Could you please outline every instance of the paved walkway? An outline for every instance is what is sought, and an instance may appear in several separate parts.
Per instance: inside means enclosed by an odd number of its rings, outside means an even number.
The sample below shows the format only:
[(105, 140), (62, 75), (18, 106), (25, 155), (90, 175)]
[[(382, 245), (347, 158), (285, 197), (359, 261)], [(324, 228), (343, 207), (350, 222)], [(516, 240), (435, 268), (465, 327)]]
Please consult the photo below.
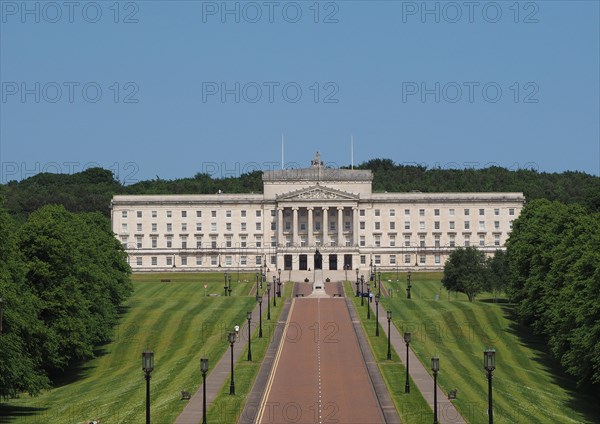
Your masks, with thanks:
[(284, 339), (275, 359), (274, 368), (267, 386), (256, 421), (261, 424), (274, 423), (316, 423), (335, 422), (347, 424), (378, 424), (386, 422), (371, 382), (344, 298), (295, 298), (292, 302), (292, 306)]
[[(225, 353), (215, 365), (209, 362), (209, 367), (213, 369), (207, 376), (207, 410), (217, 396), (226, 381), (230, 380), (231, 372), (231, 356), (229, 344), (227, 341), (228, 347)], [(192, 397), (182, 412), (175, 421), (175, 424), (199, 424), (202, 420), (202, 405), (203, 385), (201, 384), (198, 390)], [(238, 360), (242, 352), (246, 347), (248, 343), (248, 328), (246, 319), (240, 329), (240, 336), (238, 341), (234, 345), (234, 366)], [(251, 331), (254, 331), (259, 321), (259, 307), (257, 305), (252, 312), (252, 326)], [(270, 321), (266, 321), (265, 308), (263, 308), (263, 324)], [(278, 299), (282, 301), (287, 300), (283, 298)], [(233, 322), (231, 332), (235, 324)]]
[[(428, 372), (411, 349), (409, 351), (410, 373), (410, 377), (432, 409), (434, 409), (434, 383), (433, 378)], [(438, 409), (438, 419), (439, 423), (467, 423), (438, 385), (437, 391)], [(391, 329), (391, 344), (401, 359), (401, 362), (405, 363), (406, 353), (406, 346), (403, 337), (392, 322)], [(384, 308), (380, 308), (379, 321), (383, 329), (381, 336), (387, 337), (388, 326), (386, 314)], [(370, 307), (372, 308), (371, 319), (375, 319), (375, 302), (371, 302)]]

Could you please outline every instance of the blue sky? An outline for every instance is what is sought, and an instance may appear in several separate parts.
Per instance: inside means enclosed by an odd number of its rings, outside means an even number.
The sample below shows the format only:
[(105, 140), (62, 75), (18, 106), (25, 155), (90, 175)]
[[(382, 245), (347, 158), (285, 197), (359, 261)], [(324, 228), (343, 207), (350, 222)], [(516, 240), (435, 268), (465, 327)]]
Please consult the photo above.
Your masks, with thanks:
[(474, 2), (339, 1), (259, 2), (152, 1), (116, 2), (16, 2), (0, 1), (0, 142), (1, 182), (28, 177), (40, 171), (73, 172), (95, 164), (114, 170), (120, 180), (129, 183), (144, 179), (188, 177), (205, 170), (217, 177), (280, 166), (281, 133), (285, 134), (285, 166), (307, 165), (317, 149), (331, 166), (350, 164), (350, 138), (353, 134), (355, 164), (375, 157), (448, 168), (481, 167), (496, 164), (512, 169), (533, 167), (542, 171), (578, 170), (600, 175), (599, 5), (598, 1)]

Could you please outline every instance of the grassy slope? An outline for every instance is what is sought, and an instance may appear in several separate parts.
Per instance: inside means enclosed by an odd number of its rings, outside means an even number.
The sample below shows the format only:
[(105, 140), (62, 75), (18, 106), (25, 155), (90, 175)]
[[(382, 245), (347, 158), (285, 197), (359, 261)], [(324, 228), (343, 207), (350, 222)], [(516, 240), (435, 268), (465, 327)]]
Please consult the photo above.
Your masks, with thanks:
[(235, 365), (234, 374), (236, 395), (229, 395), (230, 379), (227, 379), (214, 402), (207, 410), (207, 421), (223, 424), (233, 424), (237, 422), (246, 402), (247, 397), (251, 390), (273, 335), (286, 298), (290, 298), (292, 291), (292, 285), (287, 283), (282, 290), (282, 298), (277, 298), (277, 306), (273, 307), (271, 302), (271, 320), (267, 321), (266, 302), (267, 298), (265, 292), (263, 303), (263, 338), (258, 338), (258, 328), (252, 324), (253, 329), (251, 342), (252, 354), (252, 362), (247, 361), (248, 349), (246, 348)]
[[(382, 327), (378, 328), (381, 336), (375, 337), (375, 313), (371, 312), (371, 319), (367, 320), (366, 306), (361, 306), (360, 298), (352, 297), (355, 293), (354, 284), (346, 283), (344, 289), (347, 296), (351, 297), (364, 330), (368, 337), (369, 343), (375, 359), (381, 372), (390, 394), (403, 423), (412, 424), (429, 423), (433, 422), (433, 412), (411, 379), (411, 389), (410, 394), (405, 394), (406, 369), (403, 364), (399, 362), (399, 358), (392, 345), (392, 361), (387, 361), (387, 338)], [(380, 304), (379, 313), (385, 315), (385, 310)]]
[[(134, 275), (134, 294), (127, 303), (127, 311), (123, 316), (115, 334), (115, 340), (103, 347), (99, 357), (85, 364), (84, 368), (65, 376), (63, 384), (35, 398), (24, 396), (3, 405), (1, 422), (28, 423), (58, 423), (62, 424), (81, 423), (98, 416), (103, 423), (144, 423), (145, 405), (145, 382), (141, 368), (141, 353), (147, 346), (155, 352), (155, 367), (151, 382), (152, 408), (152, 421), (158, 423), (172, 423), (186, 403), (180, 400), (180, 391), (184, 389), (194, 392), (202, 382), (198, 358), (206, 355), (213, 366), (227, 349), (226, 332), (231, 331), (236, 323), (242, 323), (247, 311), (255, 306), (255, 297), (246, 297), (252, 283), (233, 283), (233, 297), (204, 297), (204, 284), (208, 284), (207, 293), (223, 293), (222, 274), (211, 274)], [(160, 283), (160, 278), (171, 278), (171, 283)], [(249, 281), (253, 281), (253, 276), (248, 275)]]
[[(393, 321), (400, 331), (411, 331), (413, 341), (411, 345), (426, 368), (430, 370), (430, 357), (436, 355), (440, 357), (439, 384), (447, 391), (454, 388), (458, 388), (458, 399), (454, 402), (469, 422), (478, 423), (487, 422), (487, 377), (483, 367), (483, 350), (488, 346), (496, 349), (496, 368), (493, 379), (495, 418), (495, 423), (583, 423), (600, 422), (599, 411), (593, 400), (575, 392), (572, 380), (566, 378), (545, 352), (545, 346), (525, 329), (511, 321), (511, 305), (504, 302), (495, 303), (489, 294), (481, 294), (476, 302), (470, 303), (464, 295), (446, 292), (441, 285), (441, 273), (413, 273), (412, 301), (405, 298), (406, 274), (400, 274), (400, 282), (396, 283), (396, 273), (391, 273), (382, 277), (394, 290), (394, 297), (384, 299), (383, 304), (393, 310)], [(439, 300), (434, 300), (437, 293)]]

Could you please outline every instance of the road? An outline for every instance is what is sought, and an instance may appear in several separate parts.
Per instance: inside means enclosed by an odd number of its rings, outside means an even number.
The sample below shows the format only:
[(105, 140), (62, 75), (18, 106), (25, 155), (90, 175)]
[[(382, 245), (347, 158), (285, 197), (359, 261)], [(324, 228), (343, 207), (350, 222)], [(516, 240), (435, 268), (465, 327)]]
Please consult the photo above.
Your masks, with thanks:
[(295, 298), (293, 302), (283, 341), (278, 352), (260, 409), (257, 422), (262, 424), (309, 423), (376, 424), (384, 422), (380, 407), (371, 384), (345, 302), (343, 298)]

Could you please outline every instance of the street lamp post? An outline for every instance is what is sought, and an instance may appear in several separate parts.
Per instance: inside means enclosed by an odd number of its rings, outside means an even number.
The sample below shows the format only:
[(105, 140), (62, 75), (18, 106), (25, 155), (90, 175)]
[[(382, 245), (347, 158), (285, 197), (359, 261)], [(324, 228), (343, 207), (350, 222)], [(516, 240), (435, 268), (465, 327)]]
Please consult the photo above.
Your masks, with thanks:
[(224, 296), (227, 296), (228, 294), (228, 284), (227, 286), (228, 279), (228, 275), (226, 271), (224, 274)]
[(150, 384), (151, 374), (154, 368), (154, 353), (151, 351), (144, 351), (142, 354), (142, 369), (145, 373), (146, 385), (146, 424), (150, 424)]
[(488, 412), (489, 424), (493, 424), (493, 415), (492, 392), (492, 374), (495, 368), (495, 349), (486, 349), (484, 352), (484, 368), (487, 372), (488, 378)]
[[(376, 265), (374, 265), (373, 270), (373, 272), (372, 279), (374, 283), (374, 286), (376, 289), (377, 285), (377, 274), (378, 274)], [(379, 273), (380, 275), (380, 270)]]
[(407, 276), (407, 299), (411, 299), (411, 271), (408, 271)]
[(370, 307), (369, 302), (370, 304), (370, 297), (371, 293), (370, 289), (370, 285), (367, 281), (367, 319), (370, 319)]
[(392, 311), (388, 309), (387, 313), (388, 327), (388, 342), (387, 359), (391, 361), (391, 325)]
[(437, 411), (438, 413), (437, 402), (437, 376), (439, 369), (439, 358), (437, 357), (432, 357), (431, 362), (432, 369), (434, 377), (434, 419), (433, 423), (438, 424), (438, 416)]
[(202, 424), (207, 424), (206, 411), (206, 376), (208, 369), (208, 358), (201, 358), (200, 361), (201, 369), (203, 380), (203, 419)]
[(277, 286), (278, 284), (277, 296), (280, 297), (281, 297), (281, 269), (278, 269), (278, 279)]
[(276, 277), (274, 274), (273, 279), (273, 288), (274, 292), (273, 301), (273, 307), (275, 307), (277, 306), (276, 301), (276, 286), (275, 288), (276, 282)]
[(364, 295), (363, 297), (364, 289), (364, 275), (361, 275), (361, 288), (360, 292), (361, 298), (361, 306), (364, 306)]
[(375, 336), (378, 337), (379, 337), (379, 324), (378, 315), (379, 317), (378, 311), (378, 307), (380, 299), (380, 293), (379, 293), (375, 296), (376, 310), (376, 321), (375, 323), (376, 327)]
[(262, 300), (263, 300), (262, 296), (257, 296), (257, 300), (259, 307), (259, 338), (261, 338), (263, 337), (262, 326)]
[(379, 278), (378, 285), (379, 283), (378, 288), (378, 293), (381, 293), (381, 270), (378, 274), (378, 280)]
[(406, 344), (406, 376), (405, 389), (405, 393), (410, 393), (409, 369), (409, 346), (411, 339), (411, 333), (409, 332), (405, 332), (404, 335), (404, 340)]
[(356, 268), (356, 295), (358, 298), (359, 294), (359, 268)]
[(228, 278), (228, 296), (231, 296), (232, 289), (231, 282), (231, 275), (229, 275)]
[(269, 320), (271, 319), (270, 308), (270, 297), (271, 285), (269, 281), (267, 284), (267, 287), (268, 300), (267, 305), (267, 320)]
[(372, 280), (373, 278), (373, 261), (371, 257), (369, 267), (369, 280)]
[(248, 356), (247, 360), (252, 362), (251, 342), (251, 323), (252, 313), (249, 311), (248, 313), (247, 311), (248, 331), (248, 339), (249, 337), (248, 344)]
[(234, 369), (234, 345), (236, 338), (236, 333), (231, 331), (228, 335), (228, 340), (230, 344), (231, 356), (231, 372), (230, 391), (229, 395), (235, 395)]
[(256, 292), (258, 296), (259, 290), (259, 273), (257, 272), (255, 273), (256, 283)]

